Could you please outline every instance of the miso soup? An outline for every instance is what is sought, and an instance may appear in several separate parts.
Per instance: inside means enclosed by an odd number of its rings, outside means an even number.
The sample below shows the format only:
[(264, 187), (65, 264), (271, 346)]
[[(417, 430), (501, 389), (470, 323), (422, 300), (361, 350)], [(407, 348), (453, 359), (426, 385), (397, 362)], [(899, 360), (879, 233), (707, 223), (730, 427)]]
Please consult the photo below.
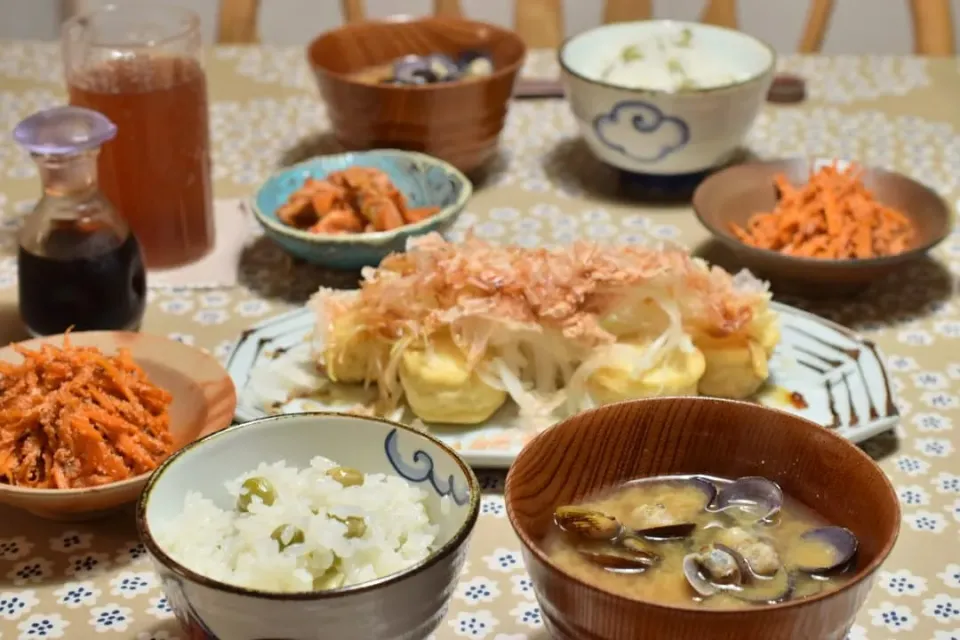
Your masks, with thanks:
[(554, 564), (573, 575), (601, 589), (627, 597), (671, 605), (697, 605), (710, 608), (741, 608), (794, 600), (837, 589), (853, 577), (858, 542), (852, 531), (829, 524), (811, 509), (783, 494), (778, 484), (757, 476), (733, 480), (704, 476), (662, 476), (632, 482), (581, 504), (558, 507), (555, 513), (555, 524), (545, 540), (545, 550)]
[(484, 51), (468, 50), (453, 56), (437, 53), (426, 55), (408, 55), (387, 63), (364, 68), (351, 74), (354, 80), (368, 84), (422, 85), (452, 82), (487, 76), (494, 72), (494, 64), (492, 58)]

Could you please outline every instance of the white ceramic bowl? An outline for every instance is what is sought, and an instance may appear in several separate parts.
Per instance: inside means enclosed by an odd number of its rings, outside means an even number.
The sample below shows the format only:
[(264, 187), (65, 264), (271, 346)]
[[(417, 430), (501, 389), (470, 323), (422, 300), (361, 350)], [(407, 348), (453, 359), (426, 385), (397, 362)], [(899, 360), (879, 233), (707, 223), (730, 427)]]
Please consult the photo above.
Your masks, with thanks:
[[(559, 58), (567, 97), (585, 140), (592, 151), (603, 162), (634, 173), (665, 175), (687, 174), (706, 170), (724, 163), (734, 155), (760, 110), (773, 77), (776, 55), (767, 44), (742, 32), (709, 25), (662, 20), (607, 24), (571, 37), (560, 47)], [(735, 80), (714, 86), (673, 91), (644, 88), (630, 88), (603, 80), (604, 71), (625, 47), (675, 35), (685, 28), (690, 30), (689, 49), (695, 59), (709, 58), (711, 65), (735, 76)], [(635, 84), (640, 85), (644, 79), (638, 78)]]
[[(156, 566), (170, 604), (191, 638), (312, 640), (322, 638), (397, 640), (422, 640), (440, 624), (465, 560), (467, 543), (479, 514), (480, 488), (474, 473), (452, 450), (427, 434), (391, 422), (340, 414), (306, 413), (271, 417), (236, 426), (194, 442), (169, 459), (153, 474), (139, 501), (137, 515), (138, 531)], [(180, 513), (187, 491), (198, 491), (228, 509), (233, 505), (222, 483), (267, 462), (281, 461), (303, 468), (318, 454), (365, 472), (397, 475), (428, 492), (426, 507), (432, 522), (439, 526), (437, 549), (425, 560), (404, 571), (374, 581), (327, 592), (270, 593), (230, 585), (207, 578), (183, 566), (166, 554), (151, 533), (152, 526)]]

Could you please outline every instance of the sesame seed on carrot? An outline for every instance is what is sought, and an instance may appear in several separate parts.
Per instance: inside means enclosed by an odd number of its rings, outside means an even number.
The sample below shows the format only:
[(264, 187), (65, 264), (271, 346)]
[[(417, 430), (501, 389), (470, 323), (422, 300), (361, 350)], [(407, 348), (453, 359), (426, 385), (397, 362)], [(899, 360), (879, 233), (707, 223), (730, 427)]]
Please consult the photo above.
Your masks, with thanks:
[(742, 226), (731, 223), (730, 230), (739, 240), (751, 246), (796, 256), (824, 259), (861, 259), (894, 255), (910, 248), (917, 232), (911, 220), (901, 212), (880, 203), (862, 181), (862, 170), (852, 165), (841, 170), (834, 164), (812, 172), (806, 185), (795, 186), (782, 174), (775, 176), (774, 183), (779, 195), (778, 202), (773, 211), (756, 213)]

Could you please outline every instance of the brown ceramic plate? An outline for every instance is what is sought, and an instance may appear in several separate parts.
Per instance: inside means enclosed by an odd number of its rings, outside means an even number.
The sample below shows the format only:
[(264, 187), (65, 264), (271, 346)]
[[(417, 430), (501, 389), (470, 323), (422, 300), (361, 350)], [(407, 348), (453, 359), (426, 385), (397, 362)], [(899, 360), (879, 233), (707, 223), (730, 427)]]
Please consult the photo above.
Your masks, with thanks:
[(770, 280), (781, 291), (821, 295), (845, 294), (860, 289), (890, 273), (906, 262), (922, 256), (948, 236), (952, 223), (952, 215), (948, 204), (931, 189), (905, 175), (876, 168), (865, 168), (863, 181), (879, 201), (901, 211), (913, 221), (918, 232), (914, 246), (908, 251), (894, 256), (855, 260), (828, 260), (790, 256), (746, 245), (734, 236), (728, 227), (732, 223), (743, 225), (754, 213), (772, 210), (777, 202), (773, 179), (782, 172), (794, 184), (803, 184), (807, 181), (811, 168), (824, 160), (792, 159), (741, 164), (720, 171), (706, 179), (696, 190), (693, 197), (694, 210), (701, 223), (722, 243), (732, 250), (739, 262), (757, 275)]
[[(491, 24), (454, 18), (433, 17), (413, 20), (368, 21), (349, 24), (320, 35), (308, 47), (307, 56), (329, 114), (335, 138), (346, 150), (364, 150), (388, 148), (422, 152), (439, 158), (467, 173), (475, 170), (495, 154), (517, 75), (525, 56), (525, 45), (515, 32)], [(484, 50), (493, 58), (495, 69), (493, 75), (463, 81), (417, 86), (363, 83), (355, 78), (354, 74), (369, 67), (386, 64), (405, 55), (439, 53), (454, 55), (467, 50)]]
[[(93, 346), (110, 355), (125, 347), (130, 349), (133, 357), (154, 383), (172, 393), (173, 401), (169, 409), (171, 430), (176, 450), (203, 436), (225, 428), (231, 423), (236, 405), (236, 393), (231, 378), (215, 358), (198, 349), (164, 337), (150, 334), (114, 331), (71, 332), (70, 341), (74, 346)], [(58, 490), (23, 488), (0, 483), (0, 503), (22, 508), (41, 517), (59, 520), (78, 520), (92, 518), (135, 500), (145, 484), (150, 474), (144, 474), (123, 481), (92, 488)], [(23, 342), (19, 345), (32, 350), (44, 343), (63, 345), (63, 335), (57, 335)], [(0, 361), (19, 362), (22, 358), (9, 345), (0, 349)]]
[[(539, 434), (524, 449), (508, 472), (505, 491), (507, 514), (521, 541), (524, 563), (531, 577), (547, 629), (558, 640), (668, 639), (673, 640), (839, 640), (845, 637), (873, 583), (875, 574), (892, 549), (898, 536), (901, 515), (897, 495), (883, 471), (855, 445), (801, 417), (751, 403), (698, 397), (673, 397), (624, 402), (581, 413)], [(573, 504), (634, 479), (669, 474), (699, 474), (731, 478), (759, 475), (778, 482), (786, 494), (813, 508), (829, 522), (851, 529), (860, 541), (854, 577), (837, 590), (783, 603), (733, 610), (704, 609), (691, 602), (671, 606), (624, 597), (587, 584), (554, 564), (541, 548), (543, 538), (552, 526), (555, 507)]]

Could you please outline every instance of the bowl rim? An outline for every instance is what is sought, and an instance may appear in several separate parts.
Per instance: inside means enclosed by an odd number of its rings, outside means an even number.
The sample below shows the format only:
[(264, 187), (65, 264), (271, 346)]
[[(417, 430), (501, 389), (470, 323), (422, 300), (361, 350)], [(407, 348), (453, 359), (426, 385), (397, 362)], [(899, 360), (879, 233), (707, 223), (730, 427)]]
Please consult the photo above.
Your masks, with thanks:
[[(423, 153), (398, 149), (387, 148), (362, 151), (350, 151), (313, 157), (271, 173), (247, 200), (248, 205), (259, 223), (264, 227), (281, 235), (314, 244), (367, 244), (375, 246), (388, 244), (400, 236), (420, 235), (451, 220), (461, 212), (473, 194), (473, 185), (469, 178), (457, 168), (443, 160)], [(256, 202), (268, 183), (290, 173), (305, 169), (322, 161), (343, 160), (351, 166), (358, 166), (356, 160), (371, 156), (381, 156), (409, 159), (438, 167), (461, 184), (461, 191), (455, 202), (444, 207), (434, 215), (416, 223), (402, 226), (390, 231), (366, 232), (351, 234), (317, 234), (290, 227), (264, 213)]]
[[(165, 460), (153, 470), (122, 480), (92, 487), (72, 488), (64, 489), (23, 487), (0, 483), (0, 493), (23, 498), (38, 498), (42, 496), (85, 497), (119, 491), (145, 483), (154, 472), (165, 464)], [(137, 340), (147, 336), (151, 339), (167, 343), (175, 343), (177, 347), (192, 350), (210, 364), (222, 370), (225, 378), (229, 380), (232, 391), (232, 410), (224, 413), (228, 420), (222, 425), (218, 425), (214, 431), (200, 438), (196, 438), (171, 453), (167, 458), (172, 457), (199, 440), (226, 430), (232, 424), (238, 400), (237, 390), (232, 378), (221, 362), (211, 354), (200, 349), (159, 334), (140, 332), (101, 330), (70, 332), (70, 336), (96, 334), (124, 335), (137, 336)], [(24, 340), (0, 347), (4, 349), (36, 341), (44, 342), (63, 338), (64, 334), (54, 334)]]
[[(180, 577), (211, 589), (237, 595), (279, 601), (318, 601), (331, 600), (367, 592), (398, 583), (429, 568), (448, 557), (465, 544), (475, 528), (479, 515), (481, 492), (479, 481), (473, 471), (453, 449), (430, 434), (384, 418), (353, 415), (328, 411), (316, 411), (265, 417), (235, 425), (203, 437), (187, 445), (165, 460), (152, 474), (137, 501), (136, 524), (139, 535), (144, 545), (157, 561)], [(275, 422), (282, 423), (292, 418), (309, 419), (343, 418), (357, 422), (372, 421), (413, 434), (430, 442), (445, 452), (460, 468), (467, 480), (470, 498), (467, 516), (450, 540), (418, 562), (404, 569), (376, 579), (328, 591), (271, 592), (231, 584), (211, 578), (185, 566), (170, 556), (153, 537), (146, 516), (147, 505), (155, 486), (181, 455), (193, 448), (200, 447), (225, 435), (252, 426), (268, 425)]]
[(759, 259), (804, 265), (809, 268), (839, 269), (844, 268), (859, 269), (892, 265), (914, 259), (928, 253), (949, 236), (956, 216), (948, 202), (932, 188), (904, 173), (871, 165), (858, 163), (859, 168), (881, 176), (893, 176), (907, 181), (930, 194), (941, 204), (946, 214), (944, 227), (928, 241), (901, 253), (870, 258), (830, 259), (788, 255), (776, 251), (748, 245), (707, 219), (702, 201), (706, 198), (702, 195), (708, 186), (729, 178), (728, 172), (734, 172), (750, 166), (767, 166), (800, 162), (806, 162), (811, 169), (819, 159), (806, 156), (795, 156), (741, 163), (726, 167), (710, 175), (697, 186), (691, 199), (691, 205), (698, 221), (716, 239), (736, 251)]
[[(565, 39), (557, 51), (557, 59), (562, 71), (584, 82), (595, 85), (641, 95), (683, 97), (709, 94), (737, 89), (772, 76), (775, 71), (778, 57), (774, 47), (764, 40), (739, 30), (703, 23), (669, 19), (651, 19), (603, 24), (570, 36)], [(656, 23), (660, 25), (675, 25), (688, 28), (714, 30), (727, 32), (757, 44), (766, 49), (770, 56), (769, 63), (760, 71), (746, 78), (708, 87), (695, 87), (673, 91), (662, 89), (639, 87), (627, 87), (614, 83), (588, 77), (572, 68), (565, 60), (565, 50), (576, 39), (613, 26)]]
[[(739, 400), (699, 396), (664, 396), (659, 397), (628, 400), (588, 410), (594, 412), (610, 406), (630, 404), (649, 404), (678, 401), (698, 403), (706, 402), (733, 405), (782, 414), (804, 425), (805, 429), (816, 429), (835, 442), (854, 450), (853, 455), (869, 463), (879, 471), (887, 496), (894, 508), (896, 519), (900, 524), (890, 539), (883, 544), (875, 558), (848, 581), (832, 591), (819, 593), (800, 599), (765, 605), (758, 609), (711, 609), (689, 605), (670, 605), (650, 600), (627, 597), (595, 586), (566, 571), (554, 563), (537, 543), (533, 541), (526, 531), (517, 526), (516, 515), (508, 494), (517, 464), (512, 465), (507, 474), (504, 490), (504, 498), (507, 516), (514, 531), (525, 549), (536, 557), (545, 570), (557, 575), (560, 579), (576, 583), (578, 588), (589, 590), (593, 595), (615, 600), (618, 606), (643, 606), (665, 611), (681, 611), (686, 614), (708, 617), (742, 615), (753, 612), (758, 613), (815, 606), (822, 601), (854, 588), (875, 573), (887, 559), (898, 541), (902, 522), (902, 509), (895, 489), (890, 479), (874, 460), (855, 444), (807, 418), (782, 410)], [(539, 439), (548, 437), (551, 432), (574, 418), (570, 418), (538, 434), (523, 449), (531, 449)]]
[[(315, 73), (320, 73), (352, 86), (391, 92), (413, 91), (418, 92), (445, 92), (454, 91), (465, 86), (486, 82), (516, 74), (524, 63), (529, 48), (516, 31), (491, 23), (459, 17), (439, 16), (421, 16), (417, 17), (401, 16), (403, 19), (389, 17), (345, 24), (317, 35), (306, 46), (306, 56), (307, 62)], [(371, 24), (384, 25), (413, 25), (430, 23), (451, 24), (488, 29), (500, 35), (512, 38), (520, 47), (520, 54), (516, 60), (498, 69), (489, 75), (452, 82), (418, 85), (372, 84), (356, 79), (353, 74), (334, 71), (314, 60), (313, 50), (320, 41), (339, 32), (347, 33), (367, 29)]]

